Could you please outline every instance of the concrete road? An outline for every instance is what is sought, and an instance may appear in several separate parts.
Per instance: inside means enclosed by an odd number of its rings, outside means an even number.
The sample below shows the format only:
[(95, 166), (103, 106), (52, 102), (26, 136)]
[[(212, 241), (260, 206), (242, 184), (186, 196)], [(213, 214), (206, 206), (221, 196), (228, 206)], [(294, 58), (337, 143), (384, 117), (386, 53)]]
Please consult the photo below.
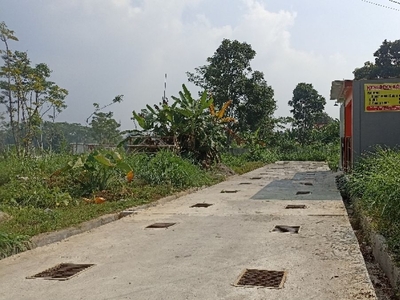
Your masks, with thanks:
[[(151, 208), (140, 211), (136, 214), (57, 243), (35, 249), (0, 261), (0, 299), (49, 299), (53, 300), (90, 299), (236, 299), (311, 300), (376, 299), (356, 238), (351, 227), (343, 204), (334, 186), (334, 176), (323, 163), (297, 162), (286, 163), (278, 162), (203, 190)], [(286, 272), (279, 288), (234, 286), (244, 269), (256, 269)], [(94, 264), (94, 266), (65, 281), (26, 278), (61, 263)], [(276, 225), (300, 226), (298, 233), (282, 233), (273, 231)], [(145, 227), (158, 222), (177, 223), (166, 229), (150, 229)], [(287, 204), (306, 205), (306, 209), (285, 209)], [(205, 203), (213, 204), (207, 208), (191, 208), (195, 203)]]

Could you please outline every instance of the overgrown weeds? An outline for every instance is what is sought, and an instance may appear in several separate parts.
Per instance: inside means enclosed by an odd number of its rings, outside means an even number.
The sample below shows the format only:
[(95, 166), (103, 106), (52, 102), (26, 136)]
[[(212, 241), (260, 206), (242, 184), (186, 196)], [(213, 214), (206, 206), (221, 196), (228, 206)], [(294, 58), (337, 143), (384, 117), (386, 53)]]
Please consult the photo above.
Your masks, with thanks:
[(189, 187), (197, 187), (211, 184), (212, 180), (209, 174), (193, 161), (181, 157), (170, 151), (160, 151), (151, 156), (143, 154), (129, 157), (129, 161), (132, 165), (138, 179), (140, 179), (151, 185), (163, 185), (161, 184), (171, 185), (172, 187), (181, 189)]
[(348, 177), (348, 181), (346, 188), (353, 199), (357, 198), (362, 208), (368, 215), (376, 225), (376, 229), (387, 238), (391, 250), (396, 256), (400, 263), (400, 151), (378, 147), (375, 151), (365, 154), (355, 166), (352, 172)]
[[(210, 185), (221, 180), (208, 171), (204, 170), (192, 161), (181, 157), (171, 152), (162, 151), (152, 155), (140, 154), (127, 155), (111, 151), (100, 150), (89, 154), (74, 156), (67, 154), (48, 154), (37, 157), (18, 158), (9, 153), (0, 162), (0, 210), (5, 212), (12, 217), (0, 224), (0, 257), (4, 257), (28, 248), (28, 241), (30, 237), (38, 234), (70, 227), (108, 213), (117, 212), (124, 209), (150, 202), (186, 188)], [(97, 204), (92, 199), (102, 198), (101, 204)]]
[(4, 258), (22, 251), (28, 250), (30, 248), (30, 244), (28, 240), (28, 237), (23, 235), (11, 234), (3, 232), (0, 231), (0, 259)]

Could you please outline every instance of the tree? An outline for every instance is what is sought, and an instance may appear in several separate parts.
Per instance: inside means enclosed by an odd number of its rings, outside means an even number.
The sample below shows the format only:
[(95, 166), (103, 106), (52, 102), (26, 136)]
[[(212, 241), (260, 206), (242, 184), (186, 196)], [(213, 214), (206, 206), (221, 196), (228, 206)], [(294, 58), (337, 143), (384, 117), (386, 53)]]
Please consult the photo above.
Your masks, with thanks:
[(65, 99), (68, 93), (68, 91), (56, 85), (54, 82), (48, 81), (51, 71), (47, 65), (43, 63), (38, 64), (33, 68), (26, 52), (12, 51), (9, 49), (8, 40), (18, 41), (12, 30), (9, 30), (3, 21), (0, 25), (0, 40), (5, 44), (5, 50), (0, 50), (4, 64), (0, 69), (0, 88), (3, 92), (0, 96), (0, 104), (5, 105), (15, 145), (19, 156), (23, 151), (28, 154), (33, 146), (33, 140), (38, 137), (43, 120), (46, 114), (50, 112), (49, 118), (54, 120), (61, 111), (66, 108)]
[(121, 126), (113, 117), (113, 112), (106, 112), (108, 113), (100, 112), (95, 112), (90, 123), (94, 140), (101, 145), (113, 145), (117, 143), (121, 140), (121, 136), (119, 128)]
[(56, 152), (60, 151), (72, 143), (94, 143), (93, 135), (93, 131), (91, 127), (84, 126), (78, 123), (56, 122), (44, 121), (42, 128), (42, 141), (41, 141), (43, 149), (51, 150)]
[(355, 69), (353, 73), (356, 80), (365, 79), (393, 78), (400, 77), (400, 40), (396, 40), (392, 42), (385, 39), (380, 47), (374, 54), (375, 59), (375, 63), (370, 62), (366, 62), (363, 67)]
[[(119, 142), (121, 138), (121, 134), (119, 128), (121, 126), (113, 117), (113, 112), (110, 111), (106, 113), (101, 111), (105, 108), (110, 106), (116, 103), (121, 103), (123, 100), (123, 95), (117, 95), (111, 102), (107, 104), (102, 107), (97, 103), (92, 103), (95, 109), (93, 113), (86, 119), (86, 123), (92, 127), (92, 131), (93, 137), (98, 144), (105, 145), (111, 145), (115, 144)], [(90, 118), (91, 120), (89, 124)]]
[(307, 142), (309, 138), (311, 132), (318, 120), (323, 114), (324, 107), (326, 103), (325, 98), (318, 94), (318, 92), (314, 89), (312, 84), (303, 83), (299, 83), (294, 90), (292, 99), (287, 104), (293, 108), (289, 111), (293, 114), (293, 120), (294, 118), (293, 126), (297, 133), (299, 142), (303, 144)]
[(258, 71), (254, 71), (250, 79), (247, 79), (245, 84), (244, 93), (247, 97), (247, 101), (241, 104), (238, 109), (239, 121), (239, 127), (241, 132), (245, 132), (247, 131), (254, 132), (260, 129), (259, 136), (264, 138), (271, 133), (274, 127), (274, 122), (272, 116), (276, 108), (276, 103), (274, 99), (274, 92), (264, 79), (262, 73)]
[(273, 98), (273, 91), (271, 87), (267, 85), (262, 72), (257, 71), (253, 72), (250, 63), (256, 54), (249, 43), (241, 43), (237, 40), (231, 41), (225, 38), (212, 57), (207, 58), (208, 64), (195, 68), (195, 73), (187, 72), (188, 80), (198, 86), (208, 91), (213, 97), (215, 106), (221, 108), (226, 101), (232, 100), (232, 104), (227, 112), (229, 116), (237, 118), (240, 126), (241, 130), (254, 130), (261, 126), (265, 125), (267, 120), (271, 117), (276, 108), (276, 104)]

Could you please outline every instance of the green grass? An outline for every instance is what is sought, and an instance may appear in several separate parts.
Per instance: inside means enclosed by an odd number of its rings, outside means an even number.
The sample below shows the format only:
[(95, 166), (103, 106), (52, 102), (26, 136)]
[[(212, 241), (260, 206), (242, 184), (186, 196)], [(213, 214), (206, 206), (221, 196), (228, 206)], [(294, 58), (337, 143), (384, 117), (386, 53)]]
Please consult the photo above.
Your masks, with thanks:
[[(206, 186), (222, 181), (224, 177), (217, 168), (206, 171), (194, 162), (167, 151), (161, 151), (152, 155), (138, 154), (134, 155), (122, 155), (125, 163), (129, 164), (134, 170), (135, 178), (131, 183), (127, 181), (124, 173), (117, 170), (106, 170), (101, 166), (97, 166), (95, 162), (87, 168), (73, 168), (61, 173), (56, 173), (70, 162), (76, 162), (78, 157), (66, 154), (46, 154), (36, 158), (18, 158), (9, 153), (0, 160), (0, 210), (9, 214), (13, 218), (0, 224), (0, 257), (4, 257), (28, 248), (30, 237), (43, 233), (78, 225), (83, 222), (110, 213), (115, 213), (127, 208), (147, 203), (171, 194), (188, 188)], [(246, 153), (238, 156), (222, 154), (222, 163), (229, 167), (239, 174), (248, 172), (283, 158), (299, 160), (299, 156), (312, 160), (320, 157), (308, 150), (302, 150), (301, 155), (297, 153), (284, 156), (278, 150), (270, 150), (257, 147)], [(92, 190), (88, 193), (83, 180), (90, 177), (90, 172), (104, 172), (110, 172), (110, 179), (105, 190), (98, 189), (91, 181)], [(85, 198), (90, 200), (100, 196), (106, 199), (102, 204), (86, 203)]]
[[(70, 161), (76, 161), (77, 157), (65, 154), (61, 155), (51, 154), (35, 158), (19, 158), (9, 155), (0, 160), (0, 211), (4, 211), (12, 217), (8, 220), (0, 224), (0, 257), (4, 257), (29, 248), (29, 238), (41, 233), (53, 231), (77, 225), (85, 221), (110, 213), (118, 212), (124, 209), (151, 202), (160, 198), (191, 187), (199, 187), (213, 184), (222, 180), (222, 177), (203, 170), (197, 165), (170, 152), (163, 151), (151, 156), (143, 155), (130, 155), (125, 157), (124, 161), (132, 166), (135, 174), (135, 179), (131, 182), (127, 181), (124, 173), (112, 170), (111, 177), (106, 190), (94, 189), (91, 194), (86, 195), (81, 182), (76, 178), (87, 178), (87, 173), (91, 170), (78, 168), (55, 174), (55, 172), (63, 167)], [(87, 201), (102, 196), (106, 201), (101, 204), (87, 203)], [(92, 170), (97, 173), (97, 168)]]
[(261, 161), (248, 161), (248, 160), (247, 156), (243, 154), (239, 155), (223, 154), (222, 157), (222, 163), (232, 169), (236, 173), (240, 175), (261, 167), (267, 164)]
[(308, 145), (302, 146), (298, 145), (290, 147), (290, 149), (281, 148), (275, 149), (278, 154), (279, 160), (286, 161), (325, 161), (329, 163), (334, 169), (334, 163), (338, 164), (340, 155), (340, 147), (338, 143), (328, 144), (315, 143)]
[(30, 244), (27, 236), (19, 235), (0, 231), (0, 259), (4, 258), (11, 255), (24, 251), (30, 248)]
[(31, 207), (15, 207), (7, 205), (0, 205), (0, 209), (12, 216), (11, 220), (0, 224), (0, 232), (5, 232), (30, 237), (42, 233), (61, 229), (76, 225), (105, 214), (117, 212), (127, 208), (148, 203), (177, 191), (170, 186), (165, 185), (163, 186), (145, 186), (137, 187), (128, 198), (117, 201), (107, 201), (101, 204), (89, 204), (81, 200), (78, 205), (66, 207), (61, 207), (53, 209), (47, 209)]
[(377, 148), (373, 153), (366, 154), (355, 166), (352, 172), (348, 177), (349, 180), (345, 187), (352, 199), (359, 199), (358, 202), (366, 213), (376, 225), (376, 229), (387, 238), (389, 248), (396, 257), (397, 262), (400, 264), (400, 150), (389, 150), (381, 148)]

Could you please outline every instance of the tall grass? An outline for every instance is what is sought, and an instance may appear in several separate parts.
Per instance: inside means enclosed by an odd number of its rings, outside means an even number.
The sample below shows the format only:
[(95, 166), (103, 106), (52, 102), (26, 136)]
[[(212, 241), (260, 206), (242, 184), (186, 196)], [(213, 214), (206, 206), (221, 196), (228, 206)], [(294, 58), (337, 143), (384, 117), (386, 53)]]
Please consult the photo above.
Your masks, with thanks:
[(135, 171), (135, 176), (140, 179), (151, 185), (170, 185), (176, 188), (198, 187), (199, 186), (209, 185), (212, 181), (212, 180), (209, 174), (193, 161), (183, 158), (170, 151), (160, 151), (153, 155), (139, 154), (131, 156), (127, 160), (132, 166)]
[(400, 263), (400, 151), (387, 149), (379, 147), (375, 151), (364, 155), (355, 166), (352, 172), (348, 177), (348, 182), (346, 187), (352, 199), (357, 198), (361, 206), (372, 219), (380, 232), (388, 238), (389, 245), (391, 249), (397, 256)]
[(22, 235), (11, 234), (3, 232), (0, 232), (0, 259), (4, 258), (22, 251), (28, 250), (30, 248), (30, 244), (28, 240), (29, 237)]

